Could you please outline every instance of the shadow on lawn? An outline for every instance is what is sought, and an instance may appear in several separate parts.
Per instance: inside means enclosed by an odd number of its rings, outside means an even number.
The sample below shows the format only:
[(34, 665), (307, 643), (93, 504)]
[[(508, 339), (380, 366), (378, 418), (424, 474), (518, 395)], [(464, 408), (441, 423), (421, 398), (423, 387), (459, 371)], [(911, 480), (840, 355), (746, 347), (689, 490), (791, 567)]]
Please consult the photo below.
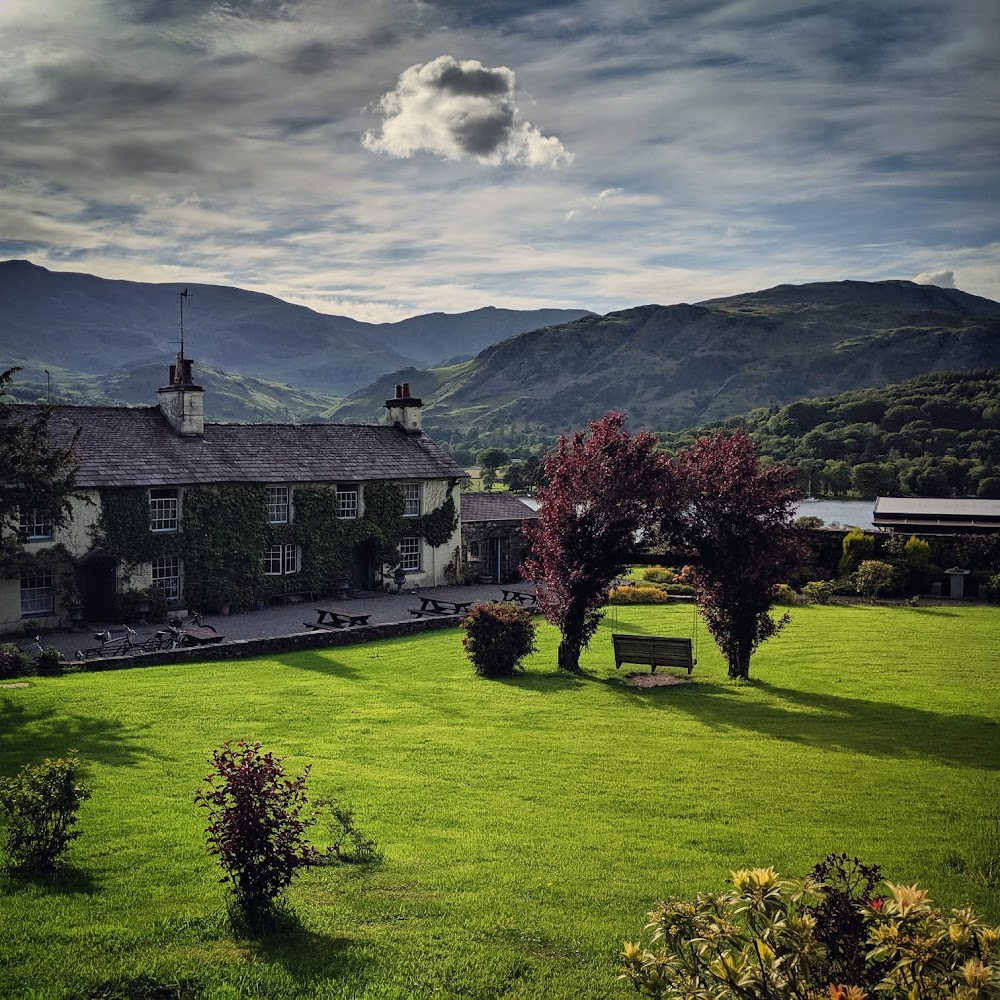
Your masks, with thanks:
[(347, 938), (320, 933), (308, 929), (293, 909), (284, 913), (278, 925), (271, 929), (244, 939), (260, 959), (281, 965), (291, 977), (301, 984), (311, 983), (322, 978), (360, 973), (365, 966), (355, 942)]
[[(608, 686), (648, 708), (688, 713), (714, 729), (747, 729), (777, 740), (825, 749), (840, 749), (879, 757), (902, 758), (927, 758), (978, 770), (1000, 770), (1000, 730), (996, 722), (983, 716), (948, 715), (902, 705), (780, 687), (758, 680), (746, 686), (700, 681), (696, 684), (647, 689), (631, 688), (614, 680)], [(754, 687), (769, 698), (763, 701), (752, 694)]]
[(59, 757), (74, 749), (78, 751), (81, 762), (93, 761), (114, 766), (132, 766), (142, 759), (156, 756), (153, 751), (134, 742), (132, 735), (120, 722), (102, 717), (74, 714), (68, 709), (40, 708), (5, 697), (0, 700), (0, 754), (12, 753), (19, 761), (29, 760), (38, 761), (46, 757)]
[(73, 865), (69, 864), (50, 872), (38, 873), (15, 873), (5, 872), (0, 878), (0, 896), (13, 896), (26, 893), (65, 896), (83, 895), (90, 896), (97, 894), (102, 887), (95, 881), (90, 873)]
[(276, 662), (294, 669), (304, 669), (330, 676), (352, 679), (360, 676), (361, 672), (354, 666), (350, 666), (336, 659), (331, 655), (333, 651), (304, 650), (273, 658)]

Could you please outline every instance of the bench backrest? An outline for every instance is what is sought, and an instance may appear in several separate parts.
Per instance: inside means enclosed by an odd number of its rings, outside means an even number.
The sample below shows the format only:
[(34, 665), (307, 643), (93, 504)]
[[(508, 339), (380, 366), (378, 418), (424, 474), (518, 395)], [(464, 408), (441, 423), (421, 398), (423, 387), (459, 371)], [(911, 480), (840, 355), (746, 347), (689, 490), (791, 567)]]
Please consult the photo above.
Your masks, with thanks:
[(611, 634), (617, 666), (624, 662), (690, 668), (693, 662), (692, 642), (690, 638), (621, 634)]

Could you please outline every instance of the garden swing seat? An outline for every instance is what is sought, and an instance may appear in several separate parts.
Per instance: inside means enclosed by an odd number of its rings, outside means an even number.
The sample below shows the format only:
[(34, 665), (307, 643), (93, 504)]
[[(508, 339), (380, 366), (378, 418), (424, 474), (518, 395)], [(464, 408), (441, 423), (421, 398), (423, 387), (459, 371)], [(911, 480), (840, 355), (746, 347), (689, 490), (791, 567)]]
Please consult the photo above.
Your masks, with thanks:
[(617, 670), (624, 663), (650, 665), (652, 674), (660, 666), (680, 668), (686, 669), (689, 675), (697, 661), (693, 654), (692, 639), (686, 638), (612, 633), (612, 639)]

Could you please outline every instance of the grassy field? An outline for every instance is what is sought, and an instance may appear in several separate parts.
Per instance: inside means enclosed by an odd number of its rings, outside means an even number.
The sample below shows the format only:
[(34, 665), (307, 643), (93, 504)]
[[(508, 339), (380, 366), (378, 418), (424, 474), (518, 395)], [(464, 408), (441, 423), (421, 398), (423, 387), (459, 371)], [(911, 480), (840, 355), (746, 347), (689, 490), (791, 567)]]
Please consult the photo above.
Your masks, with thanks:
[[(691, 684), (646, 690), (626, 686), (613, 667), (609, 630), (690, 635), (693, 622), (689, 607), (613, 608), (583, 661), (584, 677), (555, 675), (556, 633), (546, 625), (526, 674), (509, 684), (476, 679), (453, 630), (397, 641), (240, 662), (151, 668), (33, 680), (29, 688), (0, 689), (0, 774), (76, 747), (95, 794), (81, 809), (81, 837), (71, 849), (69, 869), (43, 882), (0, 879), (0, 995), (7, 997), (353, 997), (600, 998), (630, 995), (615, 979), (622, 940), (637, 937), (655, 898), (720, 888), (731, 868), (772, 863), (784, 874), (801, 874), (830, 851), (842, 851), (881, 864), (888, 879), (925, 884), (942, 905), (970, 900), (983, 915), (1000, 920), (1000, 898), (956, 869), (972, 848), (976, 815), (998, 804), (1000, 613), (990, 608), (805, 607), (792, 609), (792, 624), (754, 656), (751, 685), (731, 684), (717, 651), (699, 627), (699, 660)], [(378, 839), (386, 858), (377, 868), (313, 868), (288, 893), (297, 923), (261, 940), (239, 940), (229, 929), (219, 871), (204, 850), (205, 812), (192, 804), (213, 746), (240, 736), (261, 741), (297, 773), (312, 761), (311, 794), (340, 796), (355, 805), (361, 829)]]

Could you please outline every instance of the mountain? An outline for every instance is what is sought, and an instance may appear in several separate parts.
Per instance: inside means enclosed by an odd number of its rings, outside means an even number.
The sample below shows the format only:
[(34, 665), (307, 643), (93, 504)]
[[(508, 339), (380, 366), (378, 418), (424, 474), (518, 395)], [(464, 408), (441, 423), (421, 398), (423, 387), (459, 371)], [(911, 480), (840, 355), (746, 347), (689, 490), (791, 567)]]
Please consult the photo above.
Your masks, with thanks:
[(487, 348), (470, 361), (427, 371), (406, 370), (390, 373), (348, 398), (334, 412), (335, 420), (371, 419), (395, 382), (408, 381), (425, 403), (424, 422), (429, 431), (451, 439), (493, 443), (548, 440), (556, 432), (578, 428), (612, 408), (628, 412), (633, 427), (673, 430), (716, 421), (761, 406), (778, 406), (805, 397), (830, 396), (849, 389), (887, 384), (934, 371), (1000, 367), (1000, 303), (955, 290), (900, 281), (845, 281), (790, 285), (693, 304), (648, 305), (528, 332)]
[(165, 367), (176, 351), (179, 334), (178, 292), (187, 287), (190, 294), (184, 313), (186, 350), (201, 371), (208, 367), (336, 395), (355, 390), (383, 372), (411, 365), (429, 366), (457, 356), (468, 357), (489, 344), (524, 331), (589, 315), (583, 310), (504, 310), (488, 308), (462, 314), (419, 316), (395, 323), (373, 324), (317, 312), (268, 295), (225, 286), (202, 284), (157, 284), (105, 279), (82, 273), (52, 271), (23, 260), (0, 261), (0, 365), (8, 358), (28, 359), (49, 370), (56, 364), (67, 371), (94, 375), (111, 373), (124, 366), (160, 362)]
[[(81, 374), (50, 365), (44, 369), (36, 363), (13, 358), (3, 366), (17, 365), (21, 368), (10, 387), (10, 395), (19, 402), (51, 402), (72, 405), (101, 405), (149, 406), (157, 403), (156, 389), (165, 384), (168, 370), (166, 362), (128, 366), (106, 375)], [(313, 422), (327, 420), (339, 399), (261, 379), (219, 371), (199, 364), (195, 369), (196, 382), (204, 388), (206, 419), (212, 422), (266, 423)]]

